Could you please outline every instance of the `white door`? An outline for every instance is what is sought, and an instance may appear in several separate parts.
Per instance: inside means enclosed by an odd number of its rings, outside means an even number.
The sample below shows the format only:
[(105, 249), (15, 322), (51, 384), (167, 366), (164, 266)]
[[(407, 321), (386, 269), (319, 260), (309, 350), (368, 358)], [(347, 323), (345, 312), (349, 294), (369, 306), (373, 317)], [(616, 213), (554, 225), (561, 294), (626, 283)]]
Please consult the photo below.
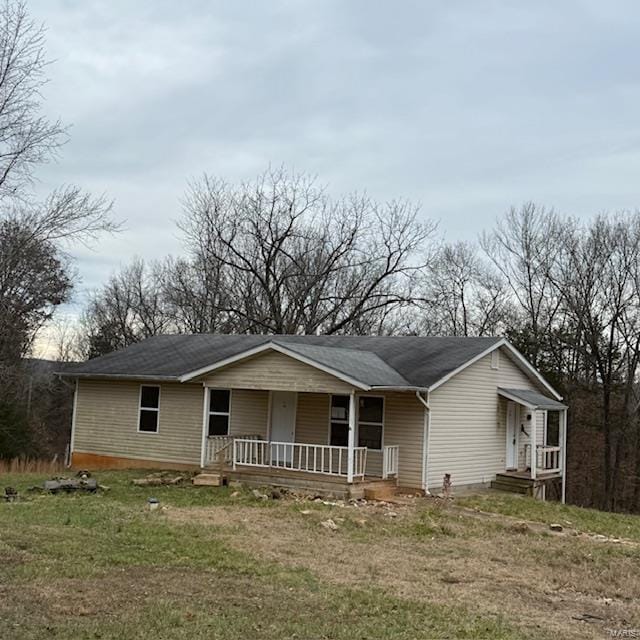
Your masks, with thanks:
[[(270, 438), (271, 442), (284, 443), (293, 443), (295, 439), (295, 426), (297, 402), (297, 393), (286, 391), (273, 391), (271, 398), (271, 431)], [(292, 458), (293, 451), (293, 447), (284, 445), (280, 446), (276, 445), (271, 445), (271, 457), (272, 463), (290, 463)]]
[(518, 434), (517, 423), (518, 413), (516, 403), (512, 402), (508, 402), (507, 406), (506, 429), (506, 469), (517, 469), (518, 461)]

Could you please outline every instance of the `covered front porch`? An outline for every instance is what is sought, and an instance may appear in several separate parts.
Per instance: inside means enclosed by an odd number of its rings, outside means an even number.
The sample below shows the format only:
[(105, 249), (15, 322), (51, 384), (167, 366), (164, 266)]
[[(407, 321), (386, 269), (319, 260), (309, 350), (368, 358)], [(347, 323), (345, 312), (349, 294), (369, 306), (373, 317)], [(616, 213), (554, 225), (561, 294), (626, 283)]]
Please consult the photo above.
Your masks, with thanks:
[[(230, 478), (236, 477), (251, 478), (255, 483), (313, 487), (324, 485), (332, 488), (379, 482), (398, 484), (401, 445), (396, 438), (398, 427), (394, 419), (393, 399), (382, 393), (314, 393), (273, 390), (249, 390), (205, 388), (205, 418), (203, 422), (202, 467)], [(255, 410), (266, 402), (266, 411)]]
[(543, 496), (548, 482), (561, 480), (560, 499), (564, 503), (565, 491), (565, 477), (567, 406), (556, 400), (534, 391), (519, 389), (498, 388), (498, 394), (505, 421), (506, 437), (506, 449), (505, 472), (497, 474), (495, 485), (500, 488)]

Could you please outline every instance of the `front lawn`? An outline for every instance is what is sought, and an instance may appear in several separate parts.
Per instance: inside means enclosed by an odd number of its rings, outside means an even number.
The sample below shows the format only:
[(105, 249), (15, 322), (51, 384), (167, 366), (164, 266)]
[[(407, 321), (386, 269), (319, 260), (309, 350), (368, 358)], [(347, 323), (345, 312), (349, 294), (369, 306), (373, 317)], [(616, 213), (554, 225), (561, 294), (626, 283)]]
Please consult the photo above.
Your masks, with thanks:
[[(634, 575), (639, 557), (637, 547), (619, 548), (512, 529), (510, 522), (485, 522), (444, 509), (423, 498), (406, 505), (353, 507), (307, 501), (258, 499), (248, 490), (184, 486), (136, 487), (129, 482), (141, 472), (104, 472), (96, 475), (110, 490), (96, 495), (45, 495), (25, 493), (26, 487), (43, 481), (43, 476), (1, 476), (0, 487), (14, 485), (26, 498), (14, 504), (0, 503), (0, 639), (72, 638), (132, 639), (266, 638), (503, 638), (600, 637), (605, 627), (639, 620), (640, 580)], [(152, 513), (147, 508), (147, 498), (157, 497), (162, 508)], [(575, 619), (585, 611), (601, 620), (591, 624)], [(330, 519), (335, 523), (335, 531), (320, 524)]]

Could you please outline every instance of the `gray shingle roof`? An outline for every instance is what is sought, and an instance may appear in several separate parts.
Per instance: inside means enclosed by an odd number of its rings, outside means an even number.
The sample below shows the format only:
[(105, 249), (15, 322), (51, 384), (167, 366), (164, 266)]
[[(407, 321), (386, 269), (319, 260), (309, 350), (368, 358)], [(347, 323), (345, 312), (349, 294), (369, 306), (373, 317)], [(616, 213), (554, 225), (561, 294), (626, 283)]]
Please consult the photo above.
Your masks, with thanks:
[(137, 379), (176, 380), (185, 375), (269, 342), (278, 343), (324, 365), (342, 372), (370, 386), (411, 386), (427, 388), (498, 342), (501, 338), (489, 337), (336, 336), (238, 335), (192, 334), (188, 335), (166, 335), (154, 337), (121, 350), (70, 367), (61, 373), (66, 376), (130, 378)]
[(535, 391), (522, 389), (504, 388), (499, 388), (498, 392), (504, 392), (515, 399), (520, 400), (525, 404), (539, 409), (548, 410), (559, 410), (568, 408), (567, 406), (555, 400)]
[(404, 377), (373, 352), (339, 347), (332, 347), (294, 343), (275, 339), (274, 343), (279, 344), (296, 353), (333, 370), (344, 374), (358, 381), (366, 382), (368, 386), (395, 386), (404, 387), (412, 385)]

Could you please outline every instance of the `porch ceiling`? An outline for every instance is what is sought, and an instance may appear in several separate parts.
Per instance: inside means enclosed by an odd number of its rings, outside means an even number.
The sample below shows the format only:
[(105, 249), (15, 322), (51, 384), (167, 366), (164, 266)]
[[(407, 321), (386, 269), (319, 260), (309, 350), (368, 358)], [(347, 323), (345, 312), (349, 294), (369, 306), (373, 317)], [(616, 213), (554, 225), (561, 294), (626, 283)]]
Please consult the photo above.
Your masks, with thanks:
[(538, 409), (545, 410), (560, 411), (568, 408), (568, 406), (533, 390), (506, 388), (498, 388), (498, 395), (506, 398), (524, 405), (534, 410)]

